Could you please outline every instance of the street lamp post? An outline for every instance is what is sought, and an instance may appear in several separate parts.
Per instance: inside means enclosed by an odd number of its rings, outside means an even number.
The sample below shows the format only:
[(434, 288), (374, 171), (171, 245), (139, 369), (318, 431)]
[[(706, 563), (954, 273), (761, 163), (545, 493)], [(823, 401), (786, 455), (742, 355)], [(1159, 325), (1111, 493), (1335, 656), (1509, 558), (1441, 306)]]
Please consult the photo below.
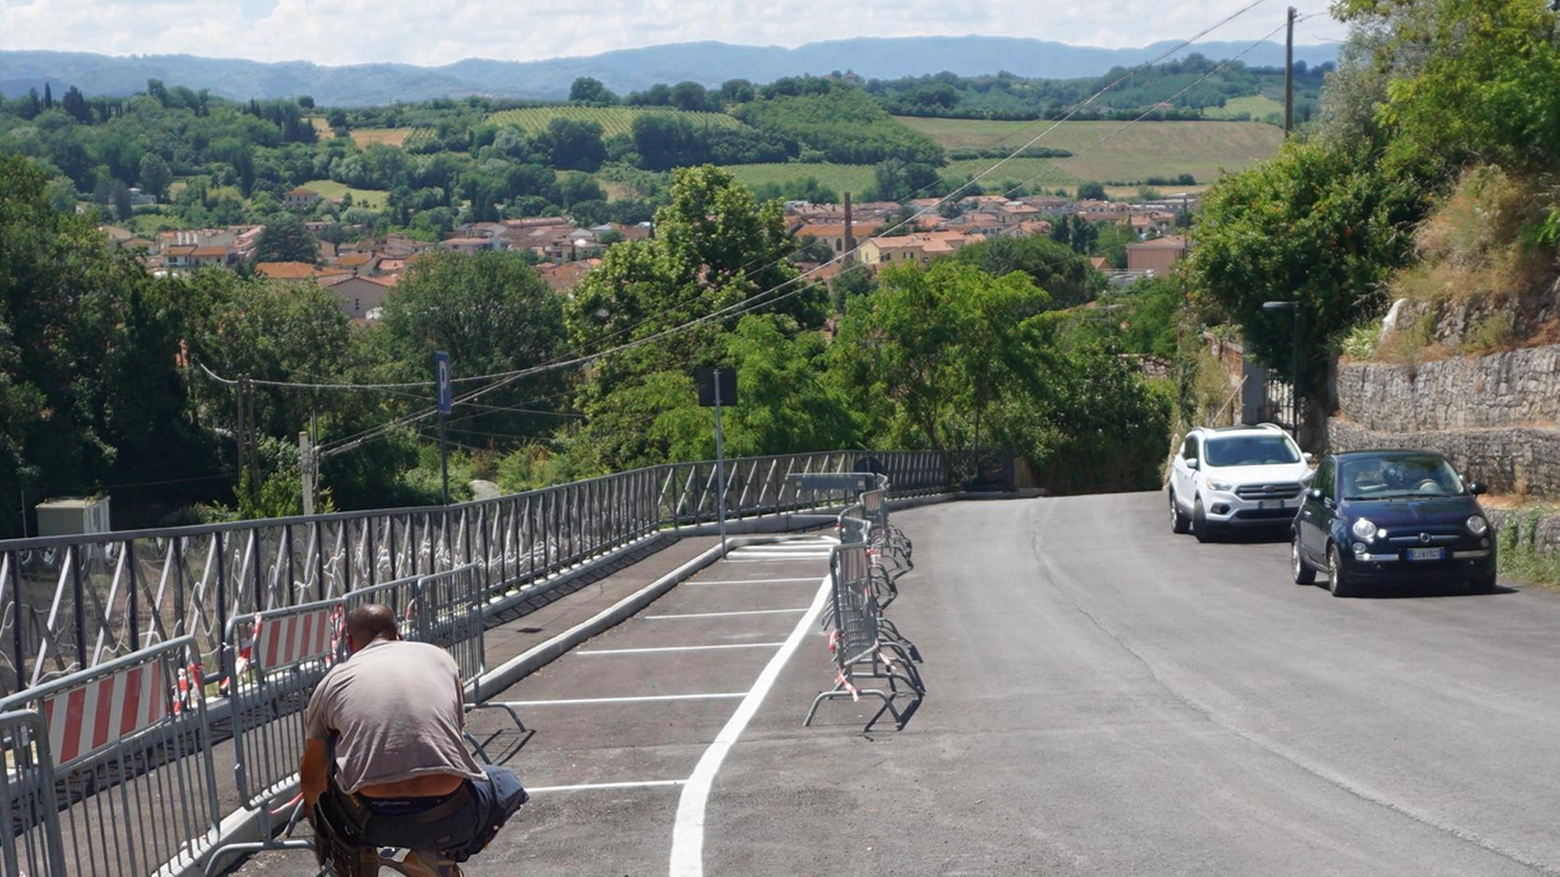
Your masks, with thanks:
[(1291, 314), (1291, 368), (1290, 372), (1291, 382), (1290, 398), (1292, 435), (1298, 443), (1299, 435), (1299, 419), (1300, 409), (1298, 389), (1299, 354), (1299, 326), (1300, 302), (1293, 301), (1268, 301), (1263, 303), (1262, 309), (1266, 311), (1274, 311), (1289, 310)]

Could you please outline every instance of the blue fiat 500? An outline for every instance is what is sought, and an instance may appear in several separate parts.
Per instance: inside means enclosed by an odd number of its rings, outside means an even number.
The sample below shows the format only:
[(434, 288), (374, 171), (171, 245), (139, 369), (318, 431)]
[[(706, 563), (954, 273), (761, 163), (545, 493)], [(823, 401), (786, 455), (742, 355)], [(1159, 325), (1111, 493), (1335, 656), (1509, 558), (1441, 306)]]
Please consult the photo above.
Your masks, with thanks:
[(1322, 461), (1294, 520), (1291, 553), (1292, 576), (1299, 585), (1313, 583), (1319, 570), (1326, 572), (1334, 596), (1350, 596), (1367, 585), (1393, 583), (1438, 584), (1467, 582), (1477, 592), (1492, 592), (1496, 583), (1496, 538), (1476, 498), (1487, 491), (1478, 481), (1466, 484), (1444, 456), (1436, 452), (1409, 450), (1374, 450), (1331, 454)]

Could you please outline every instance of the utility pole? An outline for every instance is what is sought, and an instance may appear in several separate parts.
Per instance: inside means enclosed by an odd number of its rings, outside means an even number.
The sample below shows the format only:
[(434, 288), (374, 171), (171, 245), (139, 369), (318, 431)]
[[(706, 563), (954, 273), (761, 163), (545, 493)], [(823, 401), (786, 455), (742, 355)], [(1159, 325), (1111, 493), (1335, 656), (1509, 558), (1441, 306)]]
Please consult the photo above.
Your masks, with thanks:
[(314, 512), (315, 478), (314, 463), (314, 452), (309, 431), (305, 430), (299, 433), (299, 465), (302, 481), (302, 511), (305, 516), (312, 516)]
[(1284, 120), (1284, 135), (1286, 140), (1289, 136), (1292, 128), (1293, 114), (1293, 50), (1294, 28), (1297, 18), (1297, 11), (1295, 7), (1289, 7), (1288, 12), (1286, 46)]

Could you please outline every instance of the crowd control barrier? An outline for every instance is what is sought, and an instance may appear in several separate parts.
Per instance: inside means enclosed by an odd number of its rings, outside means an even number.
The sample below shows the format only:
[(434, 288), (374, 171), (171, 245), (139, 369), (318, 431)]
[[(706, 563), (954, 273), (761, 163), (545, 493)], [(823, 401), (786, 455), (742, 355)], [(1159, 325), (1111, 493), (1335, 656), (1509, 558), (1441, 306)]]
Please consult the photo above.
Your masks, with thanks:
[(0, 814), (6, 814), (11, 821), (0, 838), (0, 860), (6, 875), (26, 875), (30, 877), (67, 877), (47, 728), (41, 713), (20, 710), (0, 713), (0, 752), (5, 770), (4, 781), (0, 783)]
[[(481, 687), (481, 677), (486, 672), (484, 596), (482, 569), (476, 564), (469, 564), (444, 573), (422, 577), (417, 584), (420, 591), (417, 639), (440, 646), (451, 654), (457, 665), (466, 696), (466, 710), (497, 709), (507, 713), (522, 735), (529, 731), (515, 710), (509, 705), (484, 703)], [(465, 736), (485, 762), (492, 763), (484, 745), (468, 732)]]
[[(198, 864), (218, 842), (220, 817), (215, 770), (204, 692), (189, 660), (195, 645), (192, 637), (181, 637), (0, 700), (0, 714), (24, 709), (43, 717), (57, 801), (64, 807), (56, 812), (63, 870), (70, 877), (142, 877)], [(24, 782), (14, 784), (7, 774), (8, 793), (32, 794)]]
[[(817, 695), (804, 720), (804, 726), (810, 725), (820, 705), (827, 700), (850, 698), (854, 703), (864, 695), (878, 698), (883, 704), (867, 721), (864, 730), (870, 729), (885, 712), (891, 715), (898, 728), (902, 728), (908, 712), (896, 705), (896, 699), (907, 695), (919, 700), (925, 690), (910, 654), (902, 642), (885, 637), (881, 628), (882, 617), (872, 582), (873, 565), (864, 542), (836, 545), (831, 554), (831, 591), (829, 647), (833, 655), (836, 676), (833, 688)], [(867, 684), (879, 684), (887, 687), (863, 687)]]

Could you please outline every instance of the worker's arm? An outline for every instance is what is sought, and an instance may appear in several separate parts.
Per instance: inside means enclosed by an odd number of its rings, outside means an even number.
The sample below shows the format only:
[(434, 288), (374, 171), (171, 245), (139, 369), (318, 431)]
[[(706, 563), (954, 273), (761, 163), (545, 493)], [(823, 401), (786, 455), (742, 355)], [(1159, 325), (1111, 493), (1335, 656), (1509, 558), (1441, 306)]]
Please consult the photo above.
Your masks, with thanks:
[(301, 790), (306, 804), (306, 812), (312, 812), (316, 801), (326, 791), (328, 784), (328, 749), (326, 741), (310, 739), (306, 741), (306, 747), (299, 770)]

